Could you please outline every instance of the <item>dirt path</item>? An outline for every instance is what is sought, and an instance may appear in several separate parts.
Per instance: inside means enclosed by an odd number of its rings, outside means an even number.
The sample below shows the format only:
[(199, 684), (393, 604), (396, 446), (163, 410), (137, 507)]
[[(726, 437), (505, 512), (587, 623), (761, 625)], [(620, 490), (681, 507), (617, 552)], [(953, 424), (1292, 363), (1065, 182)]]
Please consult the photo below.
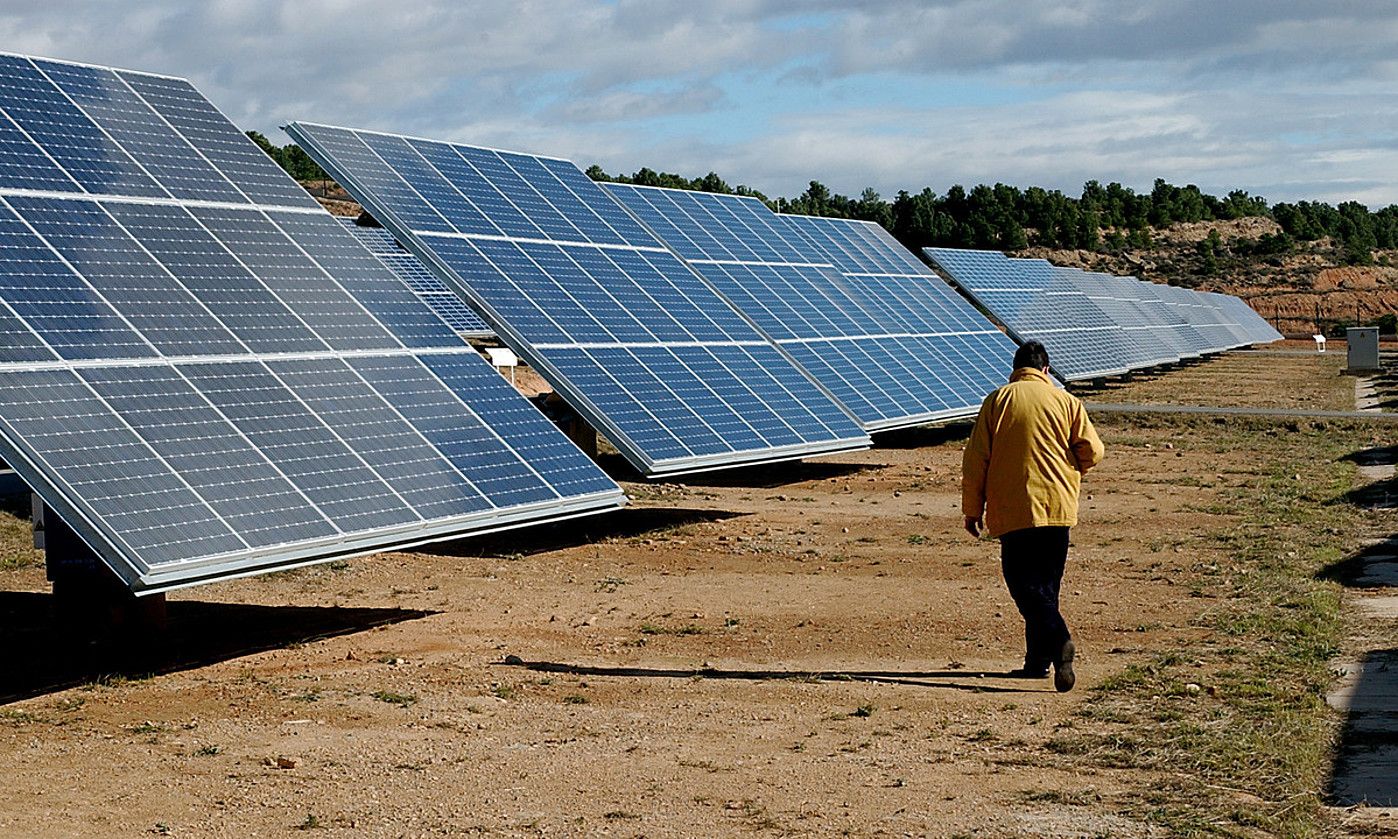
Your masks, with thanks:
[[(1059, 696), (1049, 685), (998, 678), (1021, 659), (1021, 626), (999, 578), (993, 543), (973, 541), (959, 531), (959, 432), (919, 430), (886, 436), (873, 451), (664, 485), (627, 484), (635, 506), (608, 517), (205, 587), (171, 596), (173, 635), (156, 676), (93, 678), (102, 650), (70, 650), (51, 640), (42, 568), (0, 571), (0, 632), (21, 657), (3, 693), (18, 699), (0, 707), (0, 755), (8, 769), (0, 835), (278, 836), (300, 826), (315, 835), (453, 836), (473, 833), (672, 836), (773, 834), (1149, 836), (1161, 832), (1125, 813), (1156, 776), (1043, 757), (1053, 736), (1071, 726), (1091, 688), (1159, 647), (1190, 643), (1200, 602), (1175, 583), (1185, 564), (1223, 559), (1221, 545), (1193, 537), (1228, 525), (1227, 512), (1206, 512), (1221, 488), (1244, 484), (1266, 466), (1248, 452), (1194, 452), (1167, 426), (1122, 428), (1102, 419), (1109, 458), (1089, 479), (1065, 588), (1065, 612), (1079, 639), (1079, 691)], [(1280, 379), (1297, 382), (1290, 405), (1327, 409), (1334, 370), (1312, 357), (1289, 354), (1262, 365), (1228, 359), (1190, 369), (1187, 402), (1227, 388), (1240, 404), (1273, 404)], [(1175, 385), (1168, 376), (1110, 398), (1161, 401)], [(12, 521), (4, 536), (20, 551), (24, 528)]]

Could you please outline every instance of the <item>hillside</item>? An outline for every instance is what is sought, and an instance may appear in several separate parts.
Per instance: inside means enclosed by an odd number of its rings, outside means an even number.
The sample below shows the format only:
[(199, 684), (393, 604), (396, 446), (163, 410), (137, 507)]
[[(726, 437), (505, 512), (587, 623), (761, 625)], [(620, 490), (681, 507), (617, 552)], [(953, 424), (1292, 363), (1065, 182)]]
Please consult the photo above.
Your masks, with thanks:
[[(1258, 254), (1261, 237), (1281, 234), (1280, 225), (1268, 218), (1248, 217), (1235, 220), (1179, 223), (1153, 233), (1149, 248), (1129, 247), (1114, 251), (1031, 247), (1015, 252), (1016, 256), (1043, 258), (1057, 264), (1240, 296), (1285, 334), (1310, 334), (1316, 329), (1317, 319), (1328, 334), (1356, 322), (1373, 323), (1398, 311), (1398, 250), (1375, 250), (1373, 266), (1343, 266), (1338, 248), (1326, 237), (1313, 242), (1295, 242), (1289, 254)], [(332, 215), (355, 216), (362, 210), (339, 185), (319, 179), (302, 183)], [(1212, 273), (1200, 245), (1208, 240), (1212, 230), (1218, 233)]]
[[(1295, 244), (1289, 254), (1258, 254), (1260, 237), (1280, 235), (1281, 227), (1269, 218), (1252, 217), (1233, 220), (1177, 224), (1155, 234), (1149, 248), (1127, 248), (1118, 252), (1073, 250), (1031, 247), (1017, 255), (1044, 258), (1056, 264), (1238, 295), (1283, 332), (1309, 334), (1315, 330), (1317, 319), (1328, 333), (1358, 322), (1368, 324), (1398, 312), (1398, 250), (1375, 250), (1373, 266), (1342, 265), (1338, 250), (1329, 238)], [(1218, 233), (1212, 272), (1200, 245), (1208, 240), (1211, 229)]]

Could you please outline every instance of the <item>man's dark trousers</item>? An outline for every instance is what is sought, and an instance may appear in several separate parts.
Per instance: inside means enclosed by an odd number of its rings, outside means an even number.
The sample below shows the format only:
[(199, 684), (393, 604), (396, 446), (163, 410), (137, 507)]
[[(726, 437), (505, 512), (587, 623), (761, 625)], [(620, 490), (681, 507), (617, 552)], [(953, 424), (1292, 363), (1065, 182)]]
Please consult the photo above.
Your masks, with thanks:
[(1059, 611), (1059, 593), (1069, 545), (1069, 527), (1036, 527), (1009, 532), (1000, 537), (1003, 575), (1010, 593), (1025, 622), (1026, 655), (1025, 670), (1044, 670), (1058, 658), (1064, 643), (1071, 637), (1068, 628)]

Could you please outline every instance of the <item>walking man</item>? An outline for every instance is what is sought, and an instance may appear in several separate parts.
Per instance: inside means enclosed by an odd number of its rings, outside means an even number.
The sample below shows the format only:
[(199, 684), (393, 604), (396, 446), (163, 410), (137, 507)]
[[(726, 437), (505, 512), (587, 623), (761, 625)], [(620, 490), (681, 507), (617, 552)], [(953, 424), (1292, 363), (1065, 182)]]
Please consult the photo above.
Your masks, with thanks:
[(1105, 450), (1080, 400), (1055, 385), (1048, 375), (1049, 359), (1044, 346), (1031, 340), (1017, 350), (1010, 382), (990, 394), (983, 402), (963, 456), (963, 508), (965, 529), (976, 538), (983, 532), (1001, 541), (1002, 571), (1011, 596), (1024, 619), (1026, 650), (1023, 668), (1010, 672), (1013, 677), (1044, 679), (1053, 665), (1055, 688), (1061, 692), (1071, 690), (1075, 680), (1073, 669), (1074, 643), (1059, 609), (1059, 591), (1069, 546), (1069, 528), (1076, 524), (1081, 475), (1100, 462)]

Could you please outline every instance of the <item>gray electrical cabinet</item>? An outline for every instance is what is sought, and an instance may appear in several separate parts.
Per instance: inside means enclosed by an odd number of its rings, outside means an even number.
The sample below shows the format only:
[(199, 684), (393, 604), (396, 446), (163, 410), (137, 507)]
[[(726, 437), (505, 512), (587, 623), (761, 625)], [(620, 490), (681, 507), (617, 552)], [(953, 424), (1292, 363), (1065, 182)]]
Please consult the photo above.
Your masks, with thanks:
[(1346, 329), (1348, 350), (1347, 363), (1347, 371), (1355, 373), (1375, 371), (1380, 370), (1379, 341), (1379, 329), (1375, 327), (1359, 327)]

